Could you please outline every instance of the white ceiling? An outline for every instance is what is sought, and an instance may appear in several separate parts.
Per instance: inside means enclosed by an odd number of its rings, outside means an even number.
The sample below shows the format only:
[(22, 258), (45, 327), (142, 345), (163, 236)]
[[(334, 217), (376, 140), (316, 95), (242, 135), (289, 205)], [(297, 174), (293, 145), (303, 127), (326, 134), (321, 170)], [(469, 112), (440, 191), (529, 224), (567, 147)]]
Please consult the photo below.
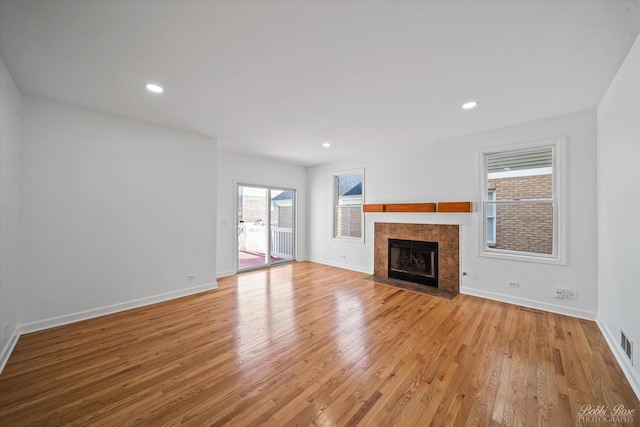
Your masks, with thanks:
[[(446, 138), (596, 107), (640, 30), (640, 3), (636, 1), (430, 1), (426, 2), (310, 1), (227, 2), (217, 1), (3, 1), (0, 5), (0, 54), (22, 93), (217, 138), (223, 147), (306, 165), (341, 159), (383, 145), (398, 147), (432, 142)], [(146, 93), (143, 85), (150, 80), (166, 87), (162, 96)], [(461, 112), (461, 102), (476, 98), (481, 104), (475, 111)], [(322, 141), (332, 141), (332, 149), (322, 149)]]

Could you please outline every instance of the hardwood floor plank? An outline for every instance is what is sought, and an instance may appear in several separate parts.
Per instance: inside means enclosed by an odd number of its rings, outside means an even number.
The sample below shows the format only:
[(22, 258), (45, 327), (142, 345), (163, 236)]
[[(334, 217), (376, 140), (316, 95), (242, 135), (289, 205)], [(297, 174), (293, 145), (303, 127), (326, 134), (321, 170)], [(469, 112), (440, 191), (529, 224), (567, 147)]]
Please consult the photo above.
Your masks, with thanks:
[(415, 425), (453, 426), (522, 425), (576, 425), (578, 411), (584, 404), (624, 407), (635, 411), (640, 424), (640, 405), (595, 323), (465, 295), (449, 300), (374, 283), (368, 275), (307, 262), (301, 262), (219, 279), (220, 289), (21, 336), (0, 378), (0, 426), (42, 425), (117, 426), (152, 425), (328, 426)]

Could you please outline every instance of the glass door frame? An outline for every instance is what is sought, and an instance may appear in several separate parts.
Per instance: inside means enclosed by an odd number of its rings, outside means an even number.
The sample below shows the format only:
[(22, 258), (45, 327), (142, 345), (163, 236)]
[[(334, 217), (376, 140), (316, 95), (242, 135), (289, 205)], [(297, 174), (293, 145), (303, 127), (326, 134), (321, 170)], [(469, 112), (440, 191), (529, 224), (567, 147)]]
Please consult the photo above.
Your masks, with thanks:
[[(273, 266), (296, 261), (297, 255), (297, 189), (291, 188), (258, 184), (249, 184), (242, 182), (234, 182), (234, 218), (236, 230), (235, 241), (234, 245), (235, 249), (234, 256), (236, 273), (244, 272), (266, 268)], [(239, 204), (239, 191), (240, 187), (251, 187), (266, 190), (267, 194), (266, 202), (267, 206), (266, 219), (267, 229), (266, 255), (266, 262), (260, 265), (247, 267), (241, 269), (239, 266), (239, 214), (238, 210)], [(292, 238), (291, 259), (280, 260), (276, 262), (272, 261), (272, 241), (271, 208), (271, 194), (273, 190), (288, 191), (292, 192)]]

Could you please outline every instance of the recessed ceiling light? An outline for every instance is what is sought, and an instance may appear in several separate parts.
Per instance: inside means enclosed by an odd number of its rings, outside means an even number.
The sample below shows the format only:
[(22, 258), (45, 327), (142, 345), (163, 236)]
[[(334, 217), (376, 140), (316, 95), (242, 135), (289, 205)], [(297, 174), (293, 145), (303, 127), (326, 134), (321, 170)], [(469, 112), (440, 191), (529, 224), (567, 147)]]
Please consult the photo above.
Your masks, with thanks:
[(151, 83), (147, 83), (145, 86), (147, 90), (148, 90), (154, 93), (163, 93), (164, 89), (160, 86), (156, 84)]
[(472, 109), (476, 107), (477, 107), (478, 103), (477, 101), (467, 101), (469, 102), (465, 102), (462, 106), (463, 109), (466, 110)]
[(331, 143), (329, 142), (323, 142), (322, 145), (324, 148), (327, 148), (331, 147)]

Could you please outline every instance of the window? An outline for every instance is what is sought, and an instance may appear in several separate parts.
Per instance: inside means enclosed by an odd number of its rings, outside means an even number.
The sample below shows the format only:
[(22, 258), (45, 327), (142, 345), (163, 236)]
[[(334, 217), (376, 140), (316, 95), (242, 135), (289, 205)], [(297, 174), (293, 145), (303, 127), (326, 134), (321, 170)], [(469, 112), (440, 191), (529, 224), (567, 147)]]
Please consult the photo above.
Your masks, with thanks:
[[(488, 246), (495, 246), (496, 242), (496, 238), (495, 215), (496, 209), (495, 205), (487, 204), (487, 223), (486, 225), (487, 229), (486, 236)], [(495, 201), (495, 190), (487, 190), (487, 202)]]
[(362, 242), (364, 237), (363, 228), (364, 221), (362, 207), (364, 200), (364, 169), (340, 173), (334, 175), (334, 225), (333, 238), (339, 238), (350, 239), (356, 241)]
[(482, 210), (481, 221), (480, 255), (485, 256), (555, 263), (563, 263), (563, 205), (562, 192), (563, 138), (554, 138), (495, 149), (483, 150), (480, 157)]

